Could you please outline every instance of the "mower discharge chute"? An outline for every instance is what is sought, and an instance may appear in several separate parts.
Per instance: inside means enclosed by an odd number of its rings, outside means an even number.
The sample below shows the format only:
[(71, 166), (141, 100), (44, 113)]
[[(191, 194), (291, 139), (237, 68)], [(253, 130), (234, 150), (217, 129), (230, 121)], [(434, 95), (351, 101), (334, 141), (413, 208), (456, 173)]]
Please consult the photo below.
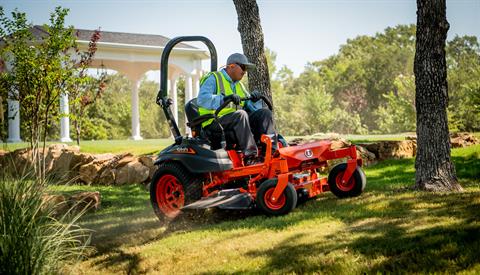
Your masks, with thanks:
[[(157, 103), (162, 107), (176, 142), (161, 151), (155, 163), (157, 168), (150, 186), (150, 196), (153, 209), (160, 220), (168, 220), (177, 216), (182, 209), (198, 209), (216, 207), (223, 209), (244, 209), (259, 208), (269, 215), (283, 215), (293, 210), (299, 201), (304, 201), (326, 191), (330, 191), (340, 198), (359, 196), (367, 185), (365, 175), (361, 168), (362, 160), (358, 158), (355, 145), (337, 150), (331, 150), (331, 142), (327, 140), (314, 142), (290, 147), (280, 135), (262, 135), (261, 140), (264, 149), (263, 162), (248, 166), (244, 164), (241, 154), (231, 148), (225, 148), (225, 142), (216, 145), (211, 143), (201, 127), (202, 122), (212, 118), (216, 119), (219, 112), (231, 102), (225, 101), (214, 114), (199, 115), (195, 98), (186, 104), (187, 125), (191, 128), (192, 137), (182, 137), (170, 108), (172, 100), (167, 97), (168, 57), (174, 46), (182, 41), (202, 41), (208, 46), (211, 58), (211, 71), (217, 71), (217, 57), (215, 47), (209, 39), (201, 36), (176, 37), (166, 45), (161, 58), (161, 71), (160, 90), (157, 97)], [(318, 171), (328, 166), (327, 160), (346, 159), (346, 162), (337, 165), (331, 169), (328, 178), (320, 177)], [(261, 97), (271, 110), (272, 106), (267, 97)]]

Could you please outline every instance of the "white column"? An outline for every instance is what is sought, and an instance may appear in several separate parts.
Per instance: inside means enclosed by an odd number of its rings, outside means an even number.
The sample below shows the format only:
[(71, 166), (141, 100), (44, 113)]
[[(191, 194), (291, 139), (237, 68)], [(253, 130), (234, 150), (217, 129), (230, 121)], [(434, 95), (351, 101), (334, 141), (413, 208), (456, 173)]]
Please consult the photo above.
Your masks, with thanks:
[(170, 89), (171, 94), (170, 95), (173, 101), (173, 115), (176, 122), (178, 125), (178, 105), (177, 94), (177, 90), (178, 78), (172, 78), (170, 81), (171, 86)]
[(132, 81), (132, 93), (131, 97), (132, 125), (132, 134), (131, 139), (136, 140), (141, 140), (143, 139), (140, 134), (140, 128), (139, 107), (139, 98), (138, 94), (141, 80), (139, 79), (135, 81)]
[(7, 142), (12, 143), (22, 142), (22, 141), (20, 137), (20, 110), (19, 101), (7, 99), (8, 109), (8, 137)]
[(194, 98), (198, 97), (199, 89), (200, 89), (199, 84), (200, 84), (199, 81), (200, 77), (199, 75), (195, 75), (193, 79), (193, 96)]
[(69, 103), (68, 94), (66, 93), (62, 93), (60, 97), (60, 115), (61, 113), (60, 124), (61, 128), (60, 129), (60, 141), (63, 142), (72, 142), (72, 138), (71, 140), (70, 135), (69, 108)]
[[(193, 89), (192, 80), (192, 76), (191, 74), (187, 74), (185, 80), (185, 104), (193, 98)], [(191, 136), (191, 132), (189, 127), (186, 125), (185, 124), (186, 129), (185, 132), (187, 136)], [(186, 115), (185, 117), (185, 121), (187, 121)]]

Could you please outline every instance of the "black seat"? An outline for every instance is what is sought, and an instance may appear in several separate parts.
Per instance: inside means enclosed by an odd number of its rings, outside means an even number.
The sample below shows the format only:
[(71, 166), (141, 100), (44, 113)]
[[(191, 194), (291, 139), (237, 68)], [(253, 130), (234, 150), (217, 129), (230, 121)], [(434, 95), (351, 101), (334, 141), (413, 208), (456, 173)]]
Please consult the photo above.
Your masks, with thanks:
[(187, 125), (191, 128), (193, 137), (198, 137), (203, 138), (209, 141), (211, 149), (214, 150), (222, 148), (221, 144), (223, 137), (221, 130), (219, 131), (212, 131), (206, 130), (202, 128), (202, 123), (210, 119), (214, 118), (214, 114), (208, 114), (200, 116), (197, 103), (197, 98), (194, 98), (185, 104), (185, 112), (188, 120)]

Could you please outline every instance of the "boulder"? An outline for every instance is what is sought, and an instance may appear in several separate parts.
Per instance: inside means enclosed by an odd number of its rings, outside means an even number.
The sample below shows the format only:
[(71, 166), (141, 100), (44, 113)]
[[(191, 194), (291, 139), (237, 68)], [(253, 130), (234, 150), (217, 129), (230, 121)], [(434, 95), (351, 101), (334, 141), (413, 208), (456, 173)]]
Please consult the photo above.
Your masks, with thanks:
[(85, 192), (79, 193), (72, 195), (69, 199), (69, 205), (76, 211), (80, 211), (84, 209), (87, 211), (90, 210), (98, 210), (100, 207), (101, 203), (101, 199), (100, 192), (96, 191), (94, 192)]
[(9, 166), (11, 171), (16, 173), (18, 175), (24, 175), (30, 173), (34, 173), (32, 172), (33, 170), (34, 164), (32, 161), (32, 151), (26, 148), (22, 148), (24, 149), (18, 149), (9, 154), (7, 154), (7, 166)]
[(42, 210), (46, 210), (48, 208), (53, 208), (53, 215), (58, 216), (60, 216), (66, 213), (70, 208), (66, 196), (62, 195), (43, 194), (42, 199)]
[(106, 168), (101, 172), (99, 177), (98, 178), (95, 182), (102, 185), (108, 185), (106, 186), (112, 185), (115, 183), (115, 179), (116, 169)]
[(145, 166), (149, 168), (149, 175), (148, 179), (152, 179), (157, 167), (154, 164), (157, 157), (155, 156), (141, 156), (143, 157), (139, 157), (139, 161)]
[(130, 153), (125, 153), (127, 154), (120, 155), (119, 154), (118, 159), (114, 165), (114, 167), (118, 169), (128, 164), (129, 163), (137, 160), (137, 158)]
[(369, 151), (365, 148), (361, 146), (357, 145), (356, 144), (357, 152), (357, 157), (360, 157), (363, 161), (364, 165), (367, 166), (376, 163), (376, 158), (375, 154)]
[(394, 158), (408, 158), (416, 156), (416, 140), (405, 140), (403, 141), (382, 141), (371, 143), (359, 144), (359, 146), (365, 147), (369, 151), (373, 153), (378, 160), (382, 160)]
[(81, 165), (79, 169), (78, 175), (80, 180), (89, 185), (96, 181), (102, 174), (103, 170), (111, 166), (119, 157), (109, 153), (105, 153), (107, 154), (92, 155), (93, 161), (86, 164)]
[(135, 162), (131, 162), (117, 170), (115, 176), (115, 183), (120, 185), (130, 183), (141, 183), (148, 179), (150, 173), (150, 169), (138, 161), (133, 161)]
[(81, 166), (80, 165), (79, 174), (79, 179), (85, 183), (89, 185), (93, 183), (96, 178), (98, 174), (98, 173), (102, 167), (102, 163), (93, 161), (89, 163)]
[(465, 147), (477, 144), (480, 144), (479, 140), (472, 134), (465, 132), (459, 132), (457, 133), (452, 133), (450, 134), (451, 146), (453, 148)]
[(331, 149), (334, 150), (335, 150), (351, 146), (352, 145), (351, 142), (348, 141), (343, 139), (335, 139), (331, 140)]

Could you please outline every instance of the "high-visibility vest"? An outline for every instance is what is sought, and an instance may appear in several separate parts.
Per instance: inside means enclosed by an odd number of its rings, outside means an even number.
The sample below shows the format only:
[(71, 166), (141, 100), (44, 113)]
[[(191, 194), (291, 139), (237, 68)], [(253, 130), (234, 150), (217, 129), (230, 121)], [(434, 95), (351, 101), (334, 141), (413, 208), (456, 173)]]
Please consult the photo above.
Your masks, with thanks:
[[(217, 90), (216, 93), (217, 95), (220, 94), (227, 96), (235, 93), (241, 97), (246, 97), (247, 92), (242, 83), (239, 80), (235, 85), (235, 91), (232, 90), (230, 83), (225, 77), (222, 72), (216, 71), (218, 72), (212, 72), (208, 73), (201, 78), (200, 83), (200, 87), (206, 80), (206, 79), (212, 75), (215, 77)], [(223, 109), (218, 115), (218, 117), (237, 111), (231, 104)], [(207, 109), (199, 106), (198, 111), (199, 109), (199, 115), (214, 114), (216, 110)], [(212, 123), (214, 119), (210, 119), (202, 123), (202, 127), (206, 127)], [(245, 103), (243, 101), (239, 104), (243, 107)]]

